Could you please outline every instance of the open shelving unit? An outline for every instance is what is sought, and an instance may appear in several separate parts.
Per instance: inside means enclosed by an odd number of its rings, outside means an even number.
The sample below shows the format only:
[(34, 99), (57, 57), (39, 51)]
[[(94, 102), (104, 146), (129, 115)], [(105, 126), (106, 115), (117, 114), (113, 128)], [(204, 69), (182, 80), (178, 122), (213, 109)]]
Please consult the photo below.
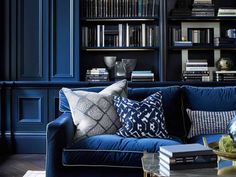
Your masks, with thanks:
[[(235, 50), (236, 52), (236, 46), (223, 46), (225, 45), (215, 46), (214, 42), (208, 45), (204, 44), (189, 46), (176, 46), (172, 45), (171, 33), (169, 31), (166, 37), (167, 42), (166, 46), (167, 50), (166, 65), (166, 81), (182, 81), (182, 73), (185, 61), (187, 56), (189, 60), (194, 59), (207, 59), (209, 64), (209, 68), (211, 72), (216, 70), (216, 62), (219, 58), (224, 57), (228, 57), (232, 59), (236, 63)], [(232, 16), (217, 16), (217, 10), (221, 7), (227, 7), (236, 8), (236, 1), (230, 1), (216, 0), (212, 1), (215, 6), (215, 16), (172, 16), (171, 12), (175, 7), (177, 0), (167, 0), (166, 16), (166, 24), (168, 31), (171, 27), (180, 29), (181, 33), (185, 33), (181, 37), (185, 39), (189, 37), (186, 34), (186, 25), (187, 23), (187, 28), (191, 28), (191, 23), (193, 27), (197, 29), (206, 28), (214, 28), (213, 33), (214, 37), (225, 37), (226, 30), (231, 29), (236, 29), (235, 21), (236, 17)], [(189, 0), (190, 4), (194, 2)], [(167, 71), (175, 71), (173, 73)], [(213, 24), (212, 26), (208, 24)]]
[[(159, 48), (159, 40), (160, 30), (159, 25), (160, 17), (159, 13), (160, 9), (160, 0), (148, 1), (115, 1), (117, 0), (105, 1), (104, 5), (98, 4), (102, 1), (93, 1), (94, 4), (87, 5), (88, 1), (84, 1), (82, 0), (80, 6), (85, 10), (81, 10), (80, 17), (81, 34), (80, 61), (80, 79), (83, 81), (85, 77), (86, 70), (89, 69), (101, 67), (105, 67), (103, 60), (104, 56), (116, 56), (118, 61), (122, 59), (137, 59), (137, 62), (135, 70), (151, 70), (155, 75), (155, 81), (159, 81), (160, 74), (159, 55), (160, 55)], [(92, 42), (86, 37), (92, 35)], [(91, 30), (91, 35), (88, 31)]]

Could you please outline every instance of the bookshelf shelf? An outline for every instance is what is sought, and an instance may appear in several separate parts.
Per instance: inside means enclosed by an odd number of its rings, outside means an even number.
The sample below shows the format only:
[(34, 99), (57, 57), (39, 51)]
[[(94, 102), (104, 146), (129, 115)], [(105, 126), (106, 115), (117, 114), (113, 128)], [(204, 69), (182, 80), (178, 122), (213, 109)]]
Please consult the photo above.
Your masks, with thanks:
[(95, 51), (154, 51), (159, 49), (159, 47), (136, 47), (138, 48), (130, 47), (123, 47), (125, 48), (121, 47), (117, 48), (109, 47), (97, 47), (93, 48), (82, 48), (82, 50), (87, 51), (92, 51), (90, 52)]
[[(235, 54), (236, 50), (235, 35), (234, 31), (235, 28), (236, 16), (217, 16), (219, 9), (232, 9), (232, 11), (225, 12), (225, 15), (232, 13), (236, 7), (236, 1), (214, 0), (215, 1), (207, 0), (188, 0), (184, 1), (172, 0), (167, 0), (167, 15), (166, 20), (168, 32), (166, 35), (167, 45), (166, 44), (167, 51), (166, 64), (167, 62), (166, 70), (167, 79), (173, 81), (173, 80), (184, 81), (183, 73), (186, 69), (186, 62), (196, 59), (207, 60), (210, 79), (208, 80), (213, 80), (213, 73), (217, 68), (216, 62), (221, 58), (230, 58), (236, 65), (236, 59)], [(184, 47), (179, 41), (185, 41), (192, 41), (193, 46), (188, 46), (187, 42)], [(173, 73), (167, 72), (170, 70), (174, 70), (177, 72)], [(189, 79), (192, 79), (189, 74)], [(173, 60), (177, 58), (179, 60)], [(233, 68), (235, 71), (236, 67)]]
[[(160, 53), (159, 46), (161, 46), (161, 40), (160, 32), (163, 25), (161, 22), (160, 9), (163, 0), (139, 0), (135, 1), (127, 0), (81, 0), (80, 3), (80, 47), (80, 62), (82, 67), (80, 67), (80, 76), (81, 80), (84, 80), (87, 69), (96, 68), (105, 68), (106, 66), (103, 60), (105, 56), (115, 56), (117, 61), (124, 59), (137, 59), (136, 70), (149, 70), (155, 73), (155, 81), (162, 80), (160, 65)], [(114, 79), (111, 76), (110, 79)]]
[(115, 18), (84, 18), (80, 19), (83, 21), (90, 22), (115, 22), (113, 21), (121, 22), (125, 22), (136, 21), (138, 22), (141, 21), (139, 22), (146, 21), (144, 22), (149, 21), (155, 21), (159, 20), (159, 17), (144, 17), (146, 18), (138, 17), (119, 17)]
[(181, 47), (175, 47), (171, 46), (173, 47), (168, 47), (169, 50), (185, 50), (183, 49), (190, 50), (213, 50), (217, 49), (224, 50), (236, 50), (236, 47), (225, 47), (221, 46), (223, 47), (219, 46), (220, 47), (216, 46), (189, 46), (183, 47), (185, 46)]
[(187, 16), (189, 17), (183, 16), (180, 16), (176, 17), (168, 17), (168, 20), (171, 21), (177, 21), (186, 22), (191, 21), (202, 22), (206, 21), (204, 22), (213, 21), (236, 21), (236, 16), (219, 17), (217, 16), (212, 17), (202, 16), (203, 17), (199, 16)]

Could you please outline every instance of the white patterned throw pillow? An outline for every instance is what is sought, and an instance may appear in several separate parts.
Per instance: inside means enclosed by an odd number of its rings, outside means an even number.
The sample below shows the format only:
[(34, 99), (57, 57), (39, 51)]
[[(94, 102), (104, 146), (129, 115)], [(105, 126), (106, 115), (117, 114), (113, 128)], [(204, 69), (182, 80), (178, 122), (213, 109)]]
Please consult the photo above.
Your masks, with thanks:
[(188, 138), (191, 138), (198, 135), (211, 134), (218, 134), (223, 133), (221, 134), (227, 133), (227, 126), (228, 124), (231, 120), (236, 115), (236, 111), (220, 111), (216, 112), (208, 111), (203, 111), (186, 109), (188, 115), (191, 122), (191, 127), (188, 136)]
[(102, 134), (110, 134), (115, 133), (120, 126), (120, 122), (117, 114), (113, 104), (113, 95), (115, 95), (127, 97), (127, 80), (122, 80), (107, 87), (99, 93), (83, 91), (73, 91), (68, 88), (62, 88), (63, 91), (69, 103), (70, 109), (72, 114), (72, 118), (74, 123), (77, 128), (76, 134), (75, 135), (75, 139), (81, 139), (95, 135)]

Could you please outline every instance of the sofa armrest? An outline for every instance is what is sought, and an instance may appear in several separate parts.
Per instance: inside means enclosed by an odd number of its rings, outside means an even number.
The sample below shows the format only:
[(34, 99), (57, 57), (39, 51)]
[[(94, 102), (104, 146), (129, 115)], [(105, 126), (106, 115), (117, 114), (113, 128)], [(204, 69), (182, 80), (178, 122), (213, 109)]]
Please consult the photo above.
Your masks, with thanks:
[(58, 176), (57, 173), (59, 173), (62, 169), (63, 168), (62, 163), (62, 151), (65, 147), (70, 145), (72, 143), (75, 131), (75, 127), (72, 120), (71, 113), (63, 113), (61, 116), (48, 124), (47, 127), (46, 134), (47, 132), (46, 153), (46, 177), (54, 177)]

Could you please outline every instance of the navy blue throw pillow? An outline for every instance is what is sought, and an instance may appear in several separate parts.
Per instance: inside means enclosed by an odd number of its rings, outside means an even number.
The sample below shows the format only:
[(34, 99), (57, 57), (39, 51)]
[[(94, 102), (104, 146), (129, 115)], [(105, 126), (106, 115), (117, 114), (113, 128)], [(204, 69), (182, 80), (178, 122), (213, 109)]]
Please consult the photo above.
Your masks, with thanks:
[(169, 138), (168, 133), (166, 129), (165, 122), (165, 118), (163, 113), (162, 100), (162, 96), (160, 92), (156, 92), (143, 100), (143, 101), (140, 102), (121, 97), (117, 96), (113, 97), (115, 107), (118, 114), (120, 118), (122, 126), (116, 133), (118, 135), (125, 137), (137, 137), (139, 138), (144, 137), (167, 138)]

